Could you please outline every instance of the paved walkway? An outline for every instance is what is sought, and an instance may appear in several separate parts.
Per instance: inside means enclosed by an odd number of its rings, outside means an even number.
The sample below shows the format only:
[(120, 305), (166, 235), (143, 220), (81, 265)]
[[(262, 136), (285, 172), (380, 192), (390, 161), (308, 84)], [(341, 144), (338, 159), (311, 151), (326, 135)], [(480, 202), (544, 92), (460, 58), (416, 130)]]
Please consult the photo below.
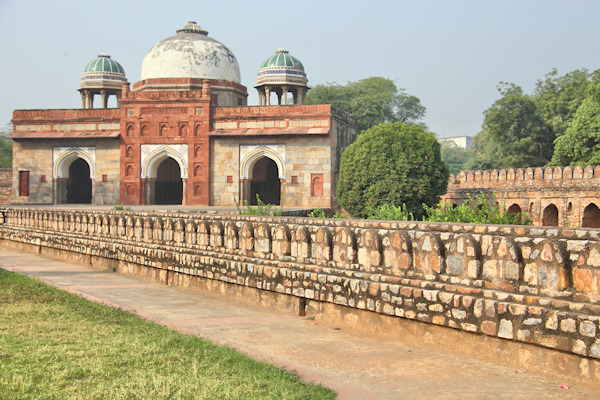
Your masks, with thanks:
[[(216, 343), (225, 344), (258, 359), (298, 372), (302, 379), (323, 384), (337, 391), (340, 399), (536, 399), (544, 398), (577, 399), (598, 399), (600, 386), (582, 382), (562, 381), (512, 368), (503, 367), (449, 352), (444, 353), (419, 343), (405, 341), (401, 338), (390, 340), (356, 335), (349, 331), (323, 326), (305, 318), (250, 306), (219, 297), (145, 281), (112, 272), (95, 270), (90, 267), (19, 252), (0, 247), (0, 267), (34, 277), (55, 286), (97, 301), (131, 310), (140, 315), (183, 332), (197, 335)], [(571, 389), (561, 389), (560, 384), (567, 384)]]

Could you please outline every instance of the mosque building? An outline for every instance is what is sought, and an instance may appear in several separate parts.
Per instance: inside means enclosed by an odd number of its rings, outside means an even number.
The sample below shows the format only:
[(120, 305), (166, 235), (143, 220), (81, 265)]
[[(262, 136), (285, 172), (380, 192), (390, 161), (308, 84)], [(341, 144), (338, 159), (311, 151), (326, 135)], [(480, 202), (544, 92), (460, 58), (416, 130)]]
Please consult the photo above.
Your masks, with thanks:
[[(293, 207), (330, 207), (336, 205), (335, 190), (341, 152), (356, 139), (355, 121), (350, 115), (330, 105), (305, 105), (308, 81), (303, 64), (284, 49), (279, 49), (260, 66), (256, 86), (259, 96), (259, 106), (247, 106), (247, 88), (241, 84), (239, 64), (233, 53), (194, 22), (189, 22), (174, 35), (157, 43), (143, 58), (140, 81), (130, 86), (122, 66), (107, 54), (101, 54), (86, 65), (80, 83), (81, 109), (15, 110), (13, 114), (13, 204), (113, 204), (136, 205), (168, 204), (232, 206), (235, 200), (256, 204), (256, 194), (263, 202)], [(118, 99), (118, 108), (107, 108), (110, 95)]]

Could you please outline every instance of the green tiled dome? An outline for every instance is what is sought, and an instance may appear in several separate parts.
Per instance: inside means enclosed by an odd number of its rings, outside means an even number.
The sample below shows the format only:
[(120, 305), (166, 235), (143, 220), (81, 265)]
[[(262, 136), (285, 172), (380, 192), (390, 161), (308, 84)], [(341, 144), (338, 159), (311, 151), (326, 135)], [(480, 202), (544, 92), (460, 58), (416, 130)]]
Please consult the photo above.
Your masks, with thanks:
[(290, 55), (288, 51), (282, 48), (278, 48), (274, 54), (263, 62), (258, 74), (257, 81), (258, 85), (272, 84), (279, 85), (289, 85), (306, 86), (308, 81), (303, 64), (296, 58)]
[(119, 73), (125, 75), (124, 69), (119, 63), (112, 59), (110, 55), (104, 54), (99, 54), (96, 59), (89, 62), (84, 69), (84, 73), (91, 72), (104, 72)]
[(89, 62), (84, 69), (80, 82), (80, 87), (83, 89), (115, 89), (117, 90), (122, 88), (122, 83), (127, 81), (123, 67), (117, 62), (111, 59), (110, 55), (104, 54), (99, 54), (96, 59)]
[(275, 54), (270, 57), (262, 63), (261, 68), (280, 67), (289, 67), (304, 71), (304, 67), (302, 63), (296, 58), (290, 55), (288, 51), (282, 48), (276, 50)]

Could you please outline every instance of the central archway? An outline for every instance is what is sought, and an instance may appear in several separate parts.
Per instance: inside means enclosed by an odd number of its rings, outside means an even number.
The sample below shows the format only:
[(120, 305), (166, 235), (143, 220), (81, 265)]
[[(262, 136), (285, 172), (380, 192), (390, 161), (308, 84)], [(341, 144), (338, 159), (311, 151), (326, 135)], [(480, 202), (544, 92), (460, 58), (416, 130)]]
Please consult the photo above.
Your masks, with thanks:
[(172, 158), (168, 157), (161, 162), (158, 166), (155, 184), (155, 204), (162, 205), (181, 205), (183, 201), (183, 181), (181, 177), (181, 171), (178, 163)]
[(92, 182), (90, 176), (90, 168), (88, 163), (82, 158), (77, 158), (70, 164), (68, 172), (67, 186), (66, 203), (69, 204), (92, 204)]
[(545, 226), (558, 226), (559, 224), (559, 218), (558, 211), (557, 207), (553, 204), (549, 204), (544, 210), (543, 212), (542, 221), (542, 225)]
[(281, 186), (278, 168), (276, 162), (267, 157), (263, 157), (256, 161), (252, 169), (252, 177), (250, 183), (250, 205), (257, 205), (257, 193), (263, 203), (269, 204), (280, 205)]

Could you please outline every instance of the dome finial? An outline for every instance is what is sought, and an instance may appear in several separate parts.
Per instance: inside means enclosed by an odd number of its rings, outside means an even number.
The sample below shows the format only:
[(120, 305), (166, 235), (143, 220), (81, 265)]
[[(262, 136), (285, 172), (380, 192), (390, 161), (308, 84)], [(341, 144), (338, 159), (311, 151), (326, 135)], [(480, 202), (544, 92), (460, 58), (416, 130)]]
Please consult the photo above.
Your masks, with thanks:
[(176, 31), (178, 34), (191, 33), (206, 35), (208, 34), (208, 32), (200, 27), (195, 21), (188, 21), (188, 23), (182, 28)]

